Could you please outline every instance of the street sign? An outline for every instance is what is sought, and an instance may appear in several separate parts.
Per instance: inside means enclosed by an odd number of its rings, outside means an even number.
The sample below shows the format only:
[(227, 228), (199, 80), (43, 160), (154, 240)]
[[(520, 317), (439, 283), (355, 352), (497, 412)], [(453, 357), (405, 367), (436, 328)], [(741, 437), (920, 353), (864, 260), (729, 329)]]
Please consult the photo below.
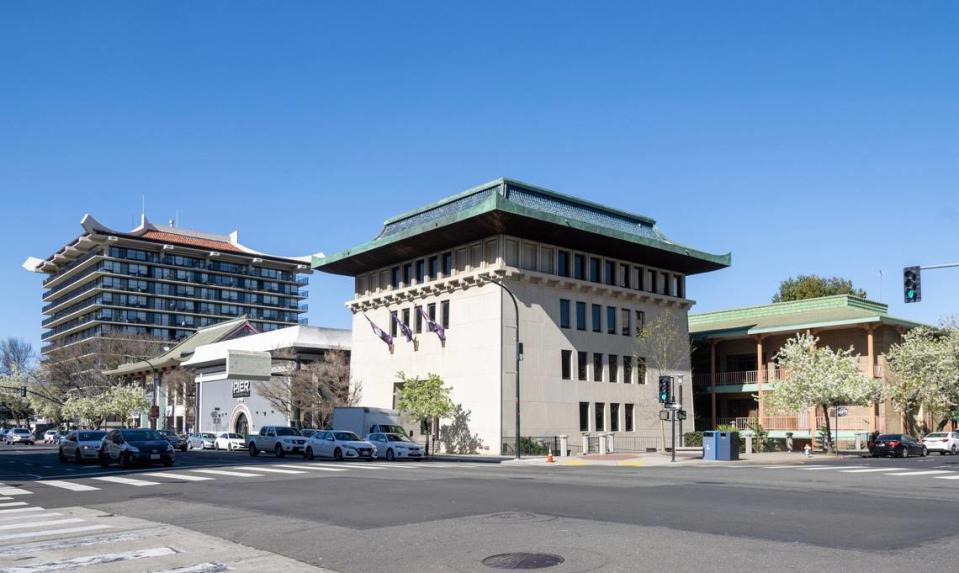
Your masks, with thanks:
[(157, 405), (152, 405), (150, 409), (149, 416), (152, 419), (158, 419), (159, 417), (159, 406)]
[(670, 419), (670, 410), (661, 410), (659, 413), (659, 419), (663, 421), (669, 421)]
[(848, 408), (844, 406), (840, 406), (842, 407), (837, 407), (836, 414), (837, 417), (844, 417), (848, 415)]

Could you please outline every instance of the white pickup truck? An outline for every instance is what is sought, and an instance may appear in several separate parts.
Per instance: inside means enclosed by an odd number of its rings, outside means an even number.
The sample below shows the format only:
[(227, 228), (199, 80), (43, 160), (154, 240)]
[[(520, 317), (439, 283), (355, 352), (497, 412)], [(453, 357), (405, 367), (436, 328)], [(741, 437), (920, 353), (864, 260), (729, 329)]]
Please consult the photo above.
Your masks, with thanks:
[(251, 456), (256, 456), (261, 452), (272, 452), (278, 457), (283, 457), (289, 453), (303, 454), (305, 450), (306, 440), (296, 428), (282, 426), (265, 426), (260, 429), (259, 434), (246, 436), (247, 447)]

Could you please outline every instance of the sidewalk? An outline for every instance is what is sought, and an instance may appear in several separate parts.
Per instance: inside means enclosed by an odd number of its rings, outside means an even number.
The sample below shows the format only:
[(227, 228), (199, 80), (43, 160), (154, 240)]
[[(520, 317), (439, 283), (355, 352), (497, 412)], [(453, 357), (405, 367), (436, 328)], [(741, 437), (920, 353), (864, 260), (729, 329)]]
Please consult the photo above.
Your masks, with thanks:
[[(839, 455), (818, 453), (807, 459), (802, 452), (778, 452), (741, 454), (739, 461), (710, 461), (702, 460), (700, 451), (677, 451), (676, 462), (672, 462), (670, 453), (615, 453), (604, 455), (596, 454), (568, 457), (555, 457), (552, 465), (563, 466), (621, 466), (644, 467), (667, 466), (732, 466), (801, 464), (811, 461), (832, 461), (859, 458), (862, 454), (851, 452)], [(529, 457), (518, 460), (510, 458), (501, 463), (507, 464), (538, 465), (547, 465), (546, 457)]]

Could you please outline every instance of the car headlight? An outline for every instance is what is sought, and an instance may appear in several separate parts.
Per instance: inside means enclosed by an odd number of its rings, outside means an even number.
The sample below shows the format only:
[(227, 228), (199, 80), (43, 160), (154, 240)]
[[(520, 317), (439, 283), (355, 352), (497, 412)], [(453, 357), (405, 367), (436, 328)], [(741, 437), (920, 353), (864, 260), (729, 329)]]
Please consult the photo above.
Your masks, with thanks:
[(168, 444), (167, 447), (167, 451), (170, 452), (174, 451), (172, 444)]
[(139, 452), (138, 448), (131, 446), (130, 447), (129, 445), (128, 450), (130, 453), (139, 453)]

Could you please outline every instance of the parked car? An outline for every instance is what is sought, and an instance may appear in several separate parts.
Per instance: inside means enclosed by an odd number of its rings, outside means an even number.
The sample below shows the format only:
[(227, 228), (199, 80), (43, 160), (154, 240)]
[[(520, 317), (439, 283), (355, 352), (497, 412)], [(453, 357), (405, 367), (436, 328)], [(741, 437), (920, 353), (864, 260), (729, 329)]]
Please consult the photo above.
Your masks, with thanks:
[(219, 450), (226, 450), (230, 451), (237, 450), (242, 450), (246, 448), (245, 439), (241, 434), (226, 432), (217, 433), (214, 443), (214, 449)]
[(901, 457), (908, 457), (911, 455), (927, 456), (927, 448), (915, 438), (906, 434), (882, 434), (877, 437), (874, 444), (870, 449), (870, 454), (874, 457), (878, 456)]
[(414, 442), (404, 434), (394, 433), (374, 433), (367, 436), (367, 441), (371, 443), (376, 449), (376, 455), (392, 462), (396, 458), (422, 459), (424, 455), (423, 448)]
[(304, 453), (307, 460), (316, 457), (331, 457), (337, 460), (350, 459), (362, 459), (371, 460), (375, 458), (377, 450), (373, 444), (360, 438), (351, 431), (318, 431), (307, 440), (306, 448)]
[(34, 437), (32, 432), (27, 428), (14, 428), (9, 430), (4, 440), (7, 445), (21, 444), (34, 445)]
[(192, 450), (195, 449), (211, 449), (215, 448), (216, 435), (212, 433), (194, 433), (189, 435), (187, 442), (187, 448)]
[(261, 451), (272, 452), (278, 457), (283, 457), (288, 453), (303, 453), (307, 441), (296, 428), (284, 426), (263, 426), (258, 435), (246, 436), (247, 448), (251, 456), (257, 456)]
[(43, 440), (42, 440), (44, 444), (55, 444), (59, 443), (60, 439), (60, 435), (58, 430), (54, 428), (55, 429), (48, 429), (43, 435)]
[(74, 461), (77, 463), (82, 463), (88, 459), (97, 460), (103, 439), (108, 432), (103, 431), (83, 430), (70, 432), (63, 440), (60, 440), (58, 451), (58, 457), (61, 462)]
[(162, 430), (158, 432), (165, 437), (170, 443), (174, 448), (183, 451), (187, 451), (187, 442), (182, 438), (175, 431), (171, 430)]
[(119, 429), (108, 432), (102, 441), (99, 451), (99, 459), (102, 466), (106, 467), (113, 463), (118, 463), (124, 467), (130, 467), (136, 464), (150, 464), (159, 462), (168, 467), (174, 464), (175, 458), (174, 448), (162, 434), (155, 430), (141, 429)]
[(937, 452), (941, 455), (949, 454), (956, 455), (959, 450), (959, 432), (954, 431), (952, 432), (935, 432), (928, 434), (923, 438), (923, 442), (928, 452)]
[(320, 431), (320, 430), (315, 429), (311, 428), (307, 428), (303, 429), (300, 429), (300, 432), (303, 437), (307, 438), (307, 439), (311, 437), (316, 433)]

